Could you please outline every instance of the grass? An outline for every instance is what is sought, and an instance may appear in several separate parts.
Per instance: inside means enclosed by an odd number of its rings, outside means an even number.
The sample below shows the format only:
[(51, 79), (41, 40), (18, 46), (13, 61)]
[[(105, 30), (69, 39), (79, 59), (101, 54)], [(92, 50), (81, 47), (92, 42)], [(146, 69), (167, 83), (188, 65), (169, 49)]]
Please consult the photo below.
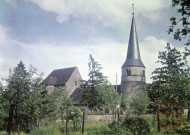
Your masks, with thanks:
[[(32, 129), (30, 132), (31, 135), (61, 135), (66, 134), (65, 125), (63, 127), (59, 121), (59, 123), (53, 122), (49, 122), (51, 123), (44, 123), (39, 129), (37, 128)], [(108, 123), (109, 122), (103, 122), (99, 121), (101, 122), (96, 123), (98, 122), (86, 122), (85, 125), (85, 133), (84, 133), (85, 135), (98, 134), (100, 132), (104, 132), (102, 131), (108, 130), (108, 131), (110, 130), (108, 126), (107, 127)], [(81, 135), (82, 133), (81, 127), (80, 129), (79, 127), (77, 131), (75, 131), (73, 129), (72, 124), (73, 123), (69, 122), (68, 127), (68, 131), (69, 135)]]
[[(117, 124), (115, 128), (111, 129), (107, 126), (112, 122), (98, 121), (100, 122), (86, 122), (85, 125), (85, 130), (84, 135), (124, 135), (131, 135), (128, 131), (128, 134), (125, 129), (120, 125)], [(65, 122), (63, 127), (61, 123), (62, 122), (48, 122), (46, 123), (42, 123), (40, 128), (34, 128), (30, 130), (30, 134), (27, 134), (23, 132), (22, 131), (21, 135), (66, 135), (65, 128)], [(152, 118), (151, 117), (147, 118), (147, 122), (148, 120), (151, 128), (151, 135), (166, 135), (164, 134), (171, 135), (182, 135), (180, 134), (186, 135), (190, 134), (190, 122), (185, 122), (187, 123), (178, 130), (179, 131), (173, 132), (166, 132), (162, 131), (158, 133), (157, 130), (157, 128), (155, 124), (153, 125), (152, 123), (154, 122)], [(69, 122), (68, 125), (68, 134), (71, 135), (81, 135), (82, 133), (81, 129), (79, 126), (77, 131), (75, 131), (73, 130), (73, 126), (71, 122)], [(4, 131), (0, 131), (0, 135), (9, 135)], [(19, 135), (16, 133), (11, 133), (11, 135)]]

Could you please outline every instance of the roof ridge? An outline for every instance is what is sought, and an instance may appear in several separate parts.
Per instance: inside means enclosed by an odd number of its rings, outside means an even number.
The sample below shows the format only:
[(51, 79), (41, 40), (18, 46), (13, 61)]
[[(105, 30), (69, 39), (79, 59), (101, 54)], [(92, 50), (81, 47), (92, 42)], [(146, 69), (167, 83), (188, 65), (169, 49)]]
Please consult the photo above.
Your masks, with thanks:
[[(70, 67), (68, 68), (58, 69), (54, 70), (46, 77), (44, 81), (46, 84), (57, 85), (62, 85), (66, 83), (69, 79), (75, 70), (79, 68), (75, 67)], [(56, 82), (55, 80), (55, 83), (51, 84), (53, 83), (49, 83), (49, 79), (50, 81), (52, 77), (57, 78)]]
[(75, 69), (73, 68), (79, 68), (77, 67), (70, 67), (66, 68), (54, 69), (53, 71), (66, 69), (73, 69), (71, 68)]

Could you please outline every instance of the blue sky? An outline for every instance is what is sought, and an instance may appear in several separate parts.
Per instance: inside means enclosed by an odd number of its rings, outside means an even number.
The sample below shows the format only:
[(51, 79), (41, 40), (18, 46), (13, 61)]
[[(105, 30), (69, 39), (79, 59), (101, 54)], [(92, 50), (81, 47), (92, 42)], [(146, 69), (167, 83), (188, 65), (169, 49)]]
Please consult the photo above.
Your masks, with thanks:
[[(176, 11), (171, 6), (171, 1), (161, 0), (143, 0), (139, 1), (131, 0), (127, 1), (127, 0), (77, 0), (1, 0), (0, 3), (0, 69), (1, 74), (0, 77), (6, 78), (10, 68), (14, 68), (21, 59), (27, 66), (32, 65), (38, 69), (38, 72), (44, 72), (44, 77), (46, 77), (52, 70), (62, 68), (77, 66), (83, 78), (84, 79), (88, 79), (88, 64), (89, 55), (92, 54), (96, 61), (102, 64), (104, 76), (108, 76), (111, 83), (114, 84), (116, 73), (118, 74), (118, 83), (120, 83), (121, 73), (121, 67), (125, 60), (127, 54), (127, 50), (132, 14), (132, 3), (135, 3), (135, 19), (141, 54), (141, 58), (146, 67), (146, 72), (147, 82), (151, 82), (151, 73), (158, 65), (155, 64), (159, 50), (163, 50), (167, 42), (171, 42), (173, 46), (177, 46), (179, 43), (173, 40), (171, 35), (167, 35), (167, 30), (170, 24), (169, 19), (171, 16), (176, 15)], [(177, 48), (181, 49), (182, 45)]]

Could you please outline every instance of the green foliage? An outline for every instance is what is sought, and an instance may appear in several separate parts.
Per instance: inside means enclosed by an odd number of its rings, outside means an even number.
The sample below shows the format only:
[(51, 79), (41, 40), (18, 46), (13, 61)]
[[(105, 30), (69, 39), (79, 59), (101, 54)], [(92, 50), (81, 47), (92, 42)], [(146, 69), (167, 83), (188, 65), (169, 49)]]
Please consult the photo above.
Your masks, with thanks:
[(101, 72), (102, 66), (101, 68), (101, 64), (100, 64), (96, 61), (95, 60), (92, 56), (91, 54), (90, 56), (90, 60), (89, 58), (90, 62), (88, 64), (89, 68), (89, 72), (88, 77), (89, 75), (88, 84), (89, 85), (93, 86), (91, 87), (101, 86), (105, 84), (106, 82), (107, 84), (107, 79), (104, 75), (103, 77), (103, 73)]
[[(114, 126), (111, 128), (110, 128), (107, 126), (111, 124), (106, 123), (108, 122), (98, 121), (100, 122), (87, 122), (86, 121), (84, 134), (89, 135), (95, 134), (98, 135), (139, 135), (139, 133), (134, 133), (129, 130), (129, 128), (125, 127), (125, 126), (122, 121), (122, 123), (115, 122)], [(47, 123), (42, 123), (40, 128), (36, 128), (36, 127), (30, 130), (30, 134), (33, 135), (59, 135), (66, 134), (62, 127), (61, 123), (59, 122), (49, 122)], [(146, 120), (146, 123), (148, 123), (148, 127), (150, 128), (150, 132), (149, 132), (144, 135), (157, 135), (174, 134), (176, 135), (181, 134), (185, 134), (183, 135), (190, 133), (188, 132), (189, 128), (189, 124), (188, 122), (186, 127), (185, 129), (185, 125), (178, 130), (180, 131), (172, 132), (166, 132), (162, 131), (158, 133), (154, 124), (153, 122), (152, 124), (152, 117), (140, 117), (145, 120)], [(72, 127), (73, 122), (72, 124), (71, 120), (68, 124), (69, 129), (69, 135), (81, 135), (81, 130), (74, 131)], [(131, 129), (137, 128), (137, 125), (133, 124), (132, 125), (134, 125), (134, 128)], [(143, 134), (145, 131), (147, 130), (143, 130)], [(131, 127), (131, 125), (130, 123), (129, 127)], [(143, 122), (142, 126), (144, 124)], [(141, 125), (140, 127), (142, 127)], [(139, 127), (138, 129), (140, 129)], [(4, 133), (6, 133), (5, 131)], [(25, 135), (24, 133), (23, 135)], [(183, 131), (184, 130), (186, 131)]]
[(120, 106), (120, 110), (121, 114), (125, 114), (128, 110), (129, 112), (129, 108), (130, 108), (129, 104), (127, 100), (124, 96), (122, 96)]
[(35, 68), (31, 66), (30, 67), (28, 71), (25, 68), (25, 66), (22, 61), (14, 68), (14, 69), (10, 71), (8, 79), (6, 79), (7, 83), (7, 85), (4, 89), (0, 91), (0, 112), (1, 113), (0, 120), (1, 118), (3, 124), (0, 124), (0, 128), (1, 128), (6, 131), (6, 127), (9, 133), (11, 130), (20, 132), (21, 130), (23, 131), (27, 131), (28, 133), (29, 127), (33, 122), (34, 120), (39, 119), (44, 117), (43, 112), (46, 112), (43, 106), (47, 103), (44, 101), (48, 100), (44, 97), (46, 97), (47, 93), (45, 90), (44, 86), (41, 82), (42, 80), (41, 75), (38, 75)]
[(186, 135), (187, 133), (187, 135), (190, 134), (190, 123), (188, 122), (186, 123), (177, 130), (176, 132), (180, 134)]
[(133, 134), (121, 124), (119, 123), (118, 125), (118, 122), (114, 128), (113, 128), (109, 134), (112, 135), (128, 135)]
[(110, 134), (115, 135), (123, 135), (130, 134), (130, 131), (124, 127), (122, 123), (120, 122), (113, 121), (112, 123), (108, 124), (108, 127), (112, 130), (108, 133)]
[(49, 115), (50, 117), (54, 117), (55, 119), (60, 118), (62, 118), (65, 114), (68, 109), (69, 108), (73, 106), (73, 101), (71, 97), (70, 99), (69, 92), (66, 88), (58, 87), (57, 89), (56, 86), (53, 90), (53, 92), (50, 96), (49, 94), (49, 99), (50, 97), (52, 101), (50, 103), (52, 104), (49, 104), (49, 105), (51, 112)]
[(82, 121), (82, 111), (77, 107), (71, 107), (69, 110), (69, 116), (68, 116), (71, 121), (72, 119), (73, 127), (74, 131), (75, 131), (80, 128), (80, 125)]
[(0, 131), (0, 135), (8, 135), (8, 133), (4, 131)]
[(143, 114), (147, 112), (147, 108), (150, 103), (150, 101), (148, 97), (147, 93), (146, 93), (143, 91), (138, 91), (135, 95), (134, 94), (129, 102), (130, 106), (132, 110), (135, 114), (139, 115)]
[(123, 123), (122, 123), (125, 128), (129, 130), (132, 134), (137, 135), (146, 135), (150, 134), (150, 125), (148, 121), (143, 117), (126, 117)]
[(63, 131), (60, 123), (50, 122), (48, 123), (47, 123), (43, 125), (39, 128), (34, 128), (30, 131), (30, 135), (59, 135), (63, 134)]
[(178, 102), (184, 106), (184, 107), (188, 107), (189, 105), (190, 96), (189, 94), (190, 86), (189, 73), (189, 69), (185, 55), (186, 54), (182, 55), (176, 48), (171, 48), (169, 44), (167, 44), (166, 51), (160, 52), (158, 58), (159, 58), (158, 63), (162, 64), (161, 68), (156, 68), (155, 70), (152, 74), (153, 83), (148, 87), (148, 95), (151, 101), (151, 106), (150, 106), (155, 112), (156, 107), (164, 101), (174, 101)]
[(82, 101), (87, 104), (88, 104), (89, 108), (96, 110), (103, 110), (104, 107), (108, 108), (112, 110), (118, 103), (119, 105), (119, 98), (114, 88), (110, 84), (105, 76), (104, 77), (101, 71), (102, 68), (98, 62), (94, 60), (94, 59), (91, 54), (90, 57), (90, 62), (88, 63), (89, 67), (89, 75), (88, 73), (89, 78), (88, 81), (85, 82), (85, 84), (81, 90), (83, 92), (83, 96)]
[(189, 19), (190, 15), (190, 4), (189, 0), (172, 0), (172, 6), (176, 8), (178, 15), (177, 17), (172, 17), (170, 18), (171, 24), (171, 26), (169, 28), (168, 33), (174, 33), (174, 39), (181, 41), (181, 40), (186, 38), (187, 39), (189, 40), (186, 43), (186, 45), (189, 45), (190, 43), (189, 37), (190, 31), (190, 27), (189, 29), (190, 23)]
[(4, 89), (1, 83), (0, 84), (0, 131), (6, 128), (6, 121), (5, 120), (8, 116), (8, 115), (5, 109), (8, 103), (9, 102), (5, 100), (3, 96), (4, 90)]
[(102, 85), (104, 86), (94, 88), (98, 91), (96, 92), (98, 92), (97, 101), (101, 101), (102, 103), (102, 107), (101, 105), (102, 109), (104, 107), (108, 108), (112, 110), (117, 106), (115, 105), (119, 105), (120, 104), (119, 102), (120, 100), (118, 95), (115, 90), (113, 86), (109, 85)]
[[(108, 125), (104, 123), (106, 122), (97, 122), (93, 124), (89, 127), (89, 129), (87, 131), (88, 135), (94, 134), (99, 135), (105, 135), (110, 134), (110, 130), (111, 131), (109, 127), (107, 126)], [(91, 128), (92, 125), (94, 126), (92, 127)]]

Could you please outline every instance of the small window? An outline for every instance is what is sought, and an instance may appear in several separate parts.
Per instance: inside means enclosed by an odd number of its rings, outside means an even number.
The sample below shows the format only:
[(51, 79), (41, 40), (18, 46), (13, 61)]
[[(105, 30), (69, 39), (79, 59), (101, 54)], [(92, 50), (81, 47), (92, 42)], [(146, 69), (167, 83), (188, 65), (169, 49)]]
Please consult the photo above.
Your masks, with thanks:
[(75, 81), (75, 85), (77, 85), (77, 81)]
[(127, 75), (130, 76), (131, 74), (131, 70), (129, 69), (127, 69)]

